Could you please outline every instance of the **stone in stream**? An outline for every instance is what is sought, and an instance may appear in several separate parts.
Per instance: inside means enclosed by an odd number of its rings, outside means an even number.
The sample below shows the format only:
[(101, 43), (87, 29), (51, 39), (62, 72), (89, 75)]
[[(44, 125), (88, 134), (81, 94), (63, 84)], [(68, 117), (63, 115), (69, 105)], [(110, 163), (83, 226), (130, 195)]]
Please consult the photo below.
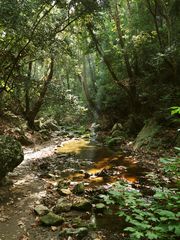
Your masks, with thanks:
[(79, 194), (83, 194), (85, 191), (84, 183), (82, 182), (77, 184), (76, 184), (73, 189), (73, 193), (74, 193), (78, 195)]
[(87, 211), (91, 209), (92, 208), (92, 204), (91, 204), (90, 200), (87, 199), (83, 197), (75, 197), (73, 201), (72, 209), (73, 209), (81, 211)]
[(35, 213), (40, 216), (42, 216), (48, 214), (50, 210), (45, 206), (41, 204), (41, 205), (36, 206), (34, 209)]
[(24, 157), (23, 151), (20, 143), (16, 140), (9, 136), (0, 136), (0, 181), (5, 177), (8, 172), (12, 172), (14, 169), (16, 167), (23, 161)]
[(41, 217), (40, 216), (40, 221), (43, 225), (48, 226), (54, 226), (62, 224), (64, 222), (64, 218), (51, 212), (48, 213), (48, 214)]
[(57, 214), (62, 212), (66, 212), (70, 211), (72, 206), (72, 202), (69, 200), (65, 198), (60, 199), (58, 200), (56, 205), (53, 209), (53, 212), (57, 213)]

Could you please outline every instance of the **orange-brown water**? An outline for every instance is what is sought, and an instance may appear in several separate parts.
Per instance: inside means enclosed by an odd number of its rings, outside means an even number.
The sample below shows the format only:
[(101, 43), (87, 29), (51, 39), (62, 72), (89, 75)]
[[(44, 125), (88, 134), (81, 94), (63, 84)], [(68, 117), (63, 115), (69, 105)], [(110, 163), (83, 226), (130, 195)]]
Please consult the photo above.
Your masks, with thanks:
[[(86, 160), (92, 162), (91, 167), (85, 167), (86, 172), (91, 176), (85, 182), (100, 184), (105, 183), (111, 183), (116, 181), (120, 179), (124, 179), (132, 183), (137, 181), (141, 173), (141, 169), (138, 167), (136, 159), (132, 157), (125, 157), (123, 153), (119, 150), (113, 151), (105, 146), (101, 146), (93, 144), (85, 140), (81, 139), (79, 140), (72, 140), (65, 142), (59, 147), (57, 148), (56, 153), (61, 154), (67, 153), (75, 155), (75, 157), (81, 160)], [(74, 180), (84, 180), (84, 173), (77, 173), (70, 176), (69, 177)]]

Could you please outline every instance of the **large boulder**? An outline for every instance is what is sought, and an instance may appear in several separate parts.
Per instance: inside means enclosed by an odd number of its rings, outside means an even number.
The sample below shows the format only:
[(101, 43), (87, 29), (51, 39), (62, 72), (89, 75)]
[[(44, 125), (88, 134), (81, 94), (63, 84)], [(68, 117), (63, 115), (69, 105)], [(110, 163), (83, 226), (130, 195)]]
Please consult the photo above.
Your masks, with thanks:
[(7, 173), (13, 171), (14, 168), (16, 167), (23, 161), (24, 157), (23, 151), (21, 145), (18, 141), (13, 138), (9, 136), (2, 136), (1, 134), (0, 139), (0, 181), (5, 177)]
[(134, 143), (134, 150), (138, 149), (142, 147), (146, 147), (150, 146), (151, 143), (157, 141), (155, 140), (155, 136), (161, 129), (161, 127), (154, 118), (147, 120), (144, 126), (137, 136)]

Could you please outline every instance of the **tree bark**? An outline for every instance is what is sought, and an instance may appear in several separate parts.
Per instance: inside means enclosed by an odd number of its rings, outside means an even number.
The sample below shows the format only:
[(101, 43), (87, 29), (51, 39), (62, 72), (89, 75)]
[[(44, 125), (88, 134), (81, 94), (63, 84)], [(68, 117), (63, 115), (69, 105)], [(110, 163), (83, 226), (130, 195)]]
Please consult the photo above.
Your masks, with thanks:
[(116, 26), (118, 38), (119, 38), (119, 44), (122, 50), (123, 54), (124, 61), (126, 68), (127, 73), (129, 81), (129, 95), (130, 99), (131, 111), (132, 113), (136, 113), (138, 105), (137, 103), (138, 103), (136, 87), (136, 78), (133, 71), (132, 66), (131, 68), (129, 57), (127, 52), (126, 49), (123, 37), (123, 35), (121, 27), (120, 15), (117, 1), (115, 1), (114, 11), (112, 11), (113, 18)]
[(86, 62), (86, 58), (87, 57), (83, 56), (83, 70), (81, 76), (79, 73), (78, 77), (82, 85), (82, 88), (87, 101), (88, 106), (95, 119), (99, 118), (100, 112), (99, 114), (99, 110), (95, 104), (91, 96), (90, 96), (87, 80), (87, 73)]
[(54, 60), (52, 59), (51, 58), (50, 68), (49, 72), (45, 78), (44, 84), (40, 92), (39, 98), (37, 100), (34, 104), (34, 105), (30, 111), (29, 109), (29, 111), (26, 115), (26, 119), (28, 123), (28, 125), (31, 129), (35, 129), (34, 122), (35, 119), (44, 101), (45, 96), (49, 85), (52, 79), (53, 75)]
[(89, 32), (90, 36), (91, 36), (94, 43), (97, 51), (100, 56), (104, 62), (111, 75), (112, 79), (114, 82), (116, 84), (122, 89), (125, 91), (128, 96), (129, 96), (130, 93), (127, 87), (122, 84), (119, 80), (111, 65), (111, 64), (107, 58), (105, 56), (103, 52), (95, 35), (93, 32), (92, 26), (91, 24), (87, 24), (87, 28)]
[(31, 82), (32, 68), (32, 62), (29, 63), (28, 72), (28, 78), (25, 83), (25, 115), (27, 115), (29, 113), (30, 109), (30, 105), (29, 90), (30, 85), (29, 83)]

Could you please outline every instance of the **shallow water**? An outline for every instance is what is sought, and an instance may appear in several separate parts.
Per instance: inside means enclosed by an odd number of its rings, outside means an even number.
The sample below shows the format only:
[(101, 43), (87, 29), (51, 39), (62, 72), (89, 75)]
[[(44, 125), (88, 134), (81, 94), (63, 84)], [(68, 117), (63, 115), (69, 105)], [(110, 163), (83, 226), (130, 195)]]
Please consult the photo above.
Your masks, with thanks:
[(131, 156), (126, 157), (121, 150), (112, 150), (105, 146), (96, 145), (87, 141), (82, 139), (78, 140), (72, 140), (65, 142), (59, 147), (56, 149), (56, 153), (61, 154), (74, 154), (74, 157), (79, 159), (80, 161), (84, 160), (88, 162), (89, 160), (91, 163), (91, 167), (84, 167), (84, 168), (90, 176), (86, 181), (84, 178), (84, 174), (75, 174), (70, 176), (71, 179), (82, 180), (86, 182), (90, 182), (98, 184), (111, 183), (121, 179), (124, 179), (132, 183), (138, 181), (139, 177), (144, 176), (144, 169), (139, 167), (137, 160)]

